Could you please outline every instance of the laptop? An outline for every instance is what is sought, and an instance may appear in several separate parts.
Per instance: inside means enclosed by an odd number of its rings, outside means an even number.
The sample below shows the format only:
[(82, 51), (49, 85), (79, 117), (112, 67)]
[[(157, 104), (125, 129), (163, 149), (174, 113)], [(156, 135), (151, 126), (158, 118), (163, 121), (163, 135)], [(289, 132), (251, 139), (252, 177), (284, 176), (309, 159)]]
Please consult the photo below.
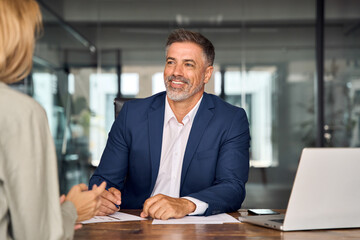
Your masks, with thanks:
[(294, 183), (288, 204), (286, 214), (272, 215), (264, 215), (239, 217), (240, 221), (254, 224), (283, 231), (313, 230), (318, 229), (355, 228), (360, 228), (360, 148), (305, 148), (302, 152)]

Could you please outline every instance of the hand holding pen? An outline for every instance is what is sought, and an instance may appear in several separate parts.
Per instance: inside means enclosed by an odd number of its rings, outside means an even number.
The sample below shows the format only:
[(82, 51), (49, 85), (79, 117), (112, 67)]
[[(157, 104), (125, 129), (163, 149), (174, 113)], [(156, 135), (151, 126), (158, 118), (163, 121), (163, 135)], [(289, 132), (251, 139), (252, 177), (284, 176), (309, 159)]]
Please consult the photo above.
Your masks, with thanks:
[(121, 192), (117, 189), (113, 187), (112, 187), (107, 190), (104, 191), (101, 196), (101, 206), (100, 206), (96, 215), (103, 216), (109, 215), (114, 213), (120, 210), (121, 200)]

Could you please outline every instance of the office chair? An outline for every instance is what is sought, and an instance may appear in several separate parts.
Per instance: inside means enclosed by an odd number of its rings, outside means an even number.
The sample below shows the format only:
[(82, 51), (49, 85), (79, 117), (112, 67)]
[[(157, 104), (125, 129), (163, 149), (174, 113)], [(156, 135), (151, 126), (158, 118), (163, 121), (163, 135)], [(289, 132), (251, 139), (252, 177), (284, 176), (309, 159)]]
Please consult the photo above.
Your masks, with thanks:
[(118, 97), (114, 99), (114, 107), (115, 119), (116, 119), (119, 113), (125, 102), (136, 98), (126, 98)]

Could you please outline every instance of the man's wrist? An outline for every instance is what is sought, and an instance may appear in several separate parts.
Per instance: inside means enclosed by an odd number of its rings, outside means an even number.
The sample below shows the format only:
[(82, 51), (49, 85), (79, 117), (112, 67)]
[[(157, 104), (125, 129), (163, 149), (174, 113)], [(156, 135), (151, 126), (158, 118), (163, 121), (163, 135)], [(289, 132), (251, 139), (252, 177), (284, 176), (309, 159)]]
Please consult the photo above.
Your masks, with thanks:
[(188, 199), (184, 198), (181, 198), (185, 203), (186, 201), (187, 211), (186, 210), (187, 214), (185, 215), (192, 213), (196, 210), (196, 204)]
[(194, 203), (196, 207), (194, 211), (189, 213), (188, 215), (203, 215), (206, 211), (208, 207), (208, 203), (202, 201), (192, 197), (183, 197), (181, 198), (186, 199)]

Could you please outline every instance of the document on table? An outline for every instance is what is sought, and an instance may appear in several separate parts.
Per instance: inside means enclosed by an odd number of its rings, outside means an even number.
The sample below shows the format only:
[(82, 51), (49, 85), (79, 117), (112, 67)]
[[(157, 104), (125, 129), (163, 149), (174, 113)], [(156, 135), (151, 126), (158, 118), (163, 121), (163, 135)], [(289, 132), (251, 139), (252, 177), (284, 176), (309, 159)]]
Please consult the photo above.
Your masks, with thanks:
[(152, 224), (213, 224), (234, 223), (239, 223), (239, 221), (233, 217), (225, 213), (221, 214), (220, 214), (209, 216), (186, 216), (182, 218), (178, 219), (159, 220), (155, 219), (153, 220)]
[(83, 224), (95, 223), (108, 222), (116, 222), (131, 221), (148, 220), (145, 218), (143, 218), (133, 215), (120, 212), (114, 212), (116, 213), (106, 216), (96, 216), (88, 220), (81, 222)]

